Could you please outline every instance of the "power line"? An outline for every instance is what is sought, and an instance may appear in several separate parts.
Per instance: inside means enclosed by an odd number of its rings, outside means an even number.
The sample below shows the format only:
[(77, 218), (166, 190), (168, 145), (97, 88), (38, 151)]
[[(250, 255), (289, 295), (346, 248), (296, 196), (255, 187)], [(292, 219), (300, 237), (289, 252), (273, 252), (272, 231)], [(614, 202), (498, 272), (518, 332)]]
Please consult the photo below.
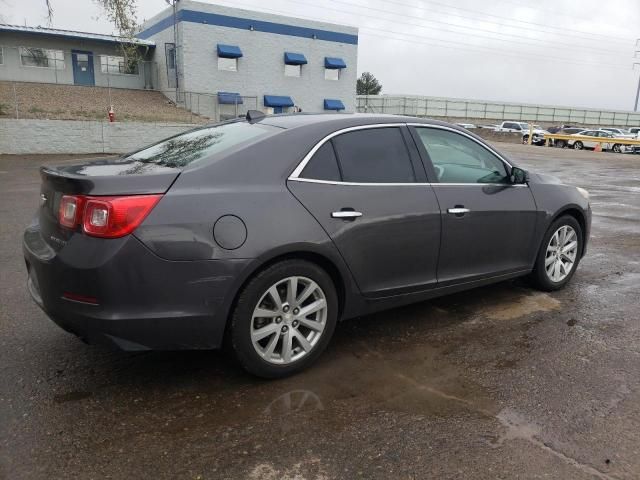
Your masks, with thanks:
[[(387, 35), (368, 33), (374, 36), (413, 43), (419, 43), (444, 48), (470, 51), (478, 53), (489, 53), (495, 56), (506, 56), (515, 59), (531, 61), (536, 60), (543, 60), (547, 64), (551, 60), (558, 60), (565, 64), (581, 65), (595, 67), (602, 67), (607, 66), (613, 68), (623, 68), (622, 64), (593, 63), (576, 61), (572, 58), (549, 56), (542, 56), (530, 53), (521, 53), (490, 48), (486, 48), (473, 44), (449, 40), (444, 40), (417, 34), (409, 34), (402, 32), (372, 27), (361, 27), (361, 29), (377, 31), (387, 34), (401, 35), (413, 37), (421, 39), (431, 40), (431, 42), (408, 40), (405, 38), (392, 37)], [(279, 10), (260, 6), (261, 10), (273, 12), (282, 15), (291, 15), (291, 12), (283, 12)], [(242, 2), (226, 0), (236, 6), (240, 5), (254, 8), (254, 5), (243, 3)], [(297, 15), (300, 18), (304, 18), (311, 20), (318, 21), (318, 17), (313, 17)], [(446, 42), (446, 45), (433, 43), (433, 41), (438, 42)], [(325, 8), (321, 6), (311, 5), (318, 8)], [(359, 15), (355, 13), (349, 13), (353, 15)]]
[[(418, 41), (412, 39), (395, 37), (368, 32), (363, 32), (367, 35), (371, 35), (383, 38), (407, 42), (413, 44), (418, 43), (442, 48), (468, 51), (480, 53), (488, 53), (495, 56), (509, 57), (517, 60), (529, 62), (534, 61), (543, 61), (548, 64), (550, 57), (543, 57), (532, 55), (524, 55), (516, 53), (505, 52), (492, 49), (485, 49), (481, 47), (459, 47), (449, 43), (462, 43), (460, 42), (451, 42), (447, 41), (447, 45), (434, 44), (432, 42)], [(609, 64), (581, 62), (562, 59), (562, 64), (569, 64), (581, 66), (598, 67), (606, 66), (613, 69), (628, 70), (628, 68), (620, 64)], [(376, 30), (392, 33), (396, 35), (403, 35), (409, 37), (415, 37), (422, 38), (419, 36), (398, 32), (393, 32), (377, 29)], [(361, 30), (370, 30), (367, 26)]]
[[(533, 46), (538, 48), (543, 44), (548, 44), (550, 41), (539, 39), (534, 39), (515, 34), (496, 32), (489, 29), (485, 29), (477, 27), (472, 27), (444, 21), (420, 18), (420, 22), (425, 22), (449, 25), (458, 28), (474, 31), (478, 31), (489, 32), (493, 34), (508, 37), (525, 38), (532, 41), (522, 41), (510, 39), (509, 41), (513, 43)], [(321, 7), (327, 9), (356, 16), (365, 17), (385, 21), (392, 21), (397, 24), (410, 25), (425, 29), (434, 29), (458, 35), (469, 35), (464, 33), (436, 27), (429, 27), (420, 23), (390, 20), (377, 16), (369, 15), (361, 13), (346, 11), (330, 7)], [(610, 49), (571, 44), (563, 47), (578, 50), (587, 50), (596, 55), (606, 55), (610, 57), (613, 55)], [(372, 7), (367, 7), (341, 0), (330, 0), (330, 1), (354, 7), (381, 12), (392, 15), (409, 18), (416, 18), (405, 14), (402, 14)], [(493, 36), (474, 34), (473, 36), (490, 40), (504, 41), (506, 39)], [(320, 8), (317, 5), (306, 3), (300, 0), (295, 2)], [(615, 54), (621, 57), (626, 55)], [(605, 53), (596, 53), (599, 51)]]
[[(635, 40), (632, 38), (618, 37), (572, 29), (562, 26), (563, 27), (515, 19), (486, 13), (476, 10), (452, 6), (431, 0), (420, 0), (424, 3), (428, 3), (441, 6), (448, 9), (461, 10), (467, 13), (474, 13), (485, 16), (505, 20), (511, 22), (515, 22), (547, 28), (561, 30), (563, 36), (574, 36), (578, 38), (583, 38), (592, 41), (597, 41), (596, 39), (567, 33), (568, 32), (573, 32), (612, 39), (612, 41), (619, 43), (625, 43)], [(510, 25), (498, 22), (490, 21), (453, 13), (449, 12), (444, 12), (445, 14), (462, 18), (467, 20), (482, 21), (512, 28), (516, 28), (535, 31), (539, 33), (549, 33), (559, 35), (558, 33), (525, 27), (521, 25)], [(423, 7), (394, 0), (380, 0), (384, 3), (386, 3), (413, 8), (424, 11), (431, 11)]]

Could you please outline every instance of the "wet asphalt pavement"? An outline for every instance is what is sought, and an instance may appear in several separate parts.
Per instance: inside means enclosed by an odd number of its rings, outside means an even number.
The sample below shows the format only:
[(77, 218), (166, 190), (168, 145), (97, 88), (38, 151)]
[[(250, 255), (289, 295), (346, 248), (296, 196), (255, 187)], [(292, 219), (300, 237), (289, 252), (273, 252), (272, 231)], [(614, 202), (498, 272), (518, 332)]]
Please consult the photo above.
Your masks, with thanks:
[(640, 478), (640, 156), (562, 150), (507, 144), (496, 144), (526, 168), (552, 174), (591, 191), (594, 214), (590, 248), (571, 284), (561, 292), (546, 294), (531, 289), (521, 281), (504, 283), (341, 323), (328, 350), (314, 367), (290, 379), (263, 382), (244, 373), (223, 354), (215, 352), (124, 353), (84, 344), (49, 321), (28, 296), (20, 235), (37, 207), (39, 186), (38, 164), (60, 162), (54, 158), (0, 157), (0, 478), (182, 478), (186, 479), (483, 478)]

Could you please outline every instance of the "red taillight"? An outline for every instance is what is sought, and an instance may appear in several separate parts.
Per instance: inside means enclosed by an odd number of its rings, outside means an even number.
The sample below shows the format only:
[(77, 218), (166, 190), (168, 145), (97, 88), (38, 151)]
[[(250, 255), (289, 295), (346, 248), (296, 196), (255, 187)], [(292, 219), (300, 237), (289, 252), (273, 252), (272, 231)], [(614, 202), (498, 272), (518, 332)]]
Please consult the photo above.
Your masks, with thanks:
[(118, 238), (129, 234), (135, 230), (143, 221), (163, 195), (135, 195), (129, 196), (93, 197), (85, 196), (64, 196), (61, 201), (59, 213), (59, 220), (61, 225), (71, 228), (81, 224), (85, 233), (92, 236), (107, 238)]

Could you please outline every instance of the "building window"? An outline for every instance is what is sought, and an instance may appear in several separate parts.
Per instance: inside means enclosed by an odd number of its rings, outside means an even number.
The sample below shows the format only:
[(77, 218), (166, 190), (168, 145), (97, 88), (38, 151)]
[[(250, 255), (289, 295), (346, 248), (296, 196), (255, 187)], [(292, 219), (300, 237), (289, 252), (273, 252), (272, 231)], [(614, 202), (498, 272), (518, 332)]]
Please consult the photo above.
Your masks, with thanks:
[(237, 58), (232, 58), (218, 57), (218, 70), (233, 71), (237, 71), (238, 69), (238, 63)]
[(335, 81), (339, 80), (340, 74), (340, 69), (325, 68), (325, 80), (331, 80)]
[(28, 47), (21, 47), (20, 52), (21, 62), (23, 66), (50, 68), (61, 70), (65, 69), (64, 52), (60, 50), (56, 50)]
[(167, 74), (167, 80), (169, 88), (176, 88), (177, 84), (176, 54), (175, 43), (165, 43), (165, 51)]
[(293, 65), (285, 64), (284, 75), (290, 77), (300, 77), (301, 75), (301, 65)]
[(122, 56), (104, 56), (100, 56), (101, 70), (102, 73), (115, 74), (138, 75), (138, 62), (134, 59), (129, 60)]

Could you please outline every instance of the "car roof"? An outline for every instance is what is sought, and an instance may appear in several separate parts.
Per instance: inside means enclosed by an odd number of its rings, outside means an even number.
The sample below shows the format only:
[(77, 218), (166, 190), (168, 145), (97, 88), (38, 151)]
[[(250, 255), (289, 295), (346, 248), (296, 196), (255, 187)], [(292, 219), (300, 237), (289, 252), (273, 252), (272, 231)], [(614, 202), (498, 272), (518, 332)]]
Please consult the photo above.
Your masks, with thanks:
[(428, 125), (435, 125), (448, 126), (456, 128), (455, 124), (430, 119), (408, 116), (386, 114), (348, 113), (294, 113), (290, 114), (285, 114), (269, 115), (257, 121), (259, 123), (286, 129), (291, 129), (313, 125), (326, 124), (331, 124), (338, 128), (347, 128), (353, 126), (390, 123), (420, 123)]

